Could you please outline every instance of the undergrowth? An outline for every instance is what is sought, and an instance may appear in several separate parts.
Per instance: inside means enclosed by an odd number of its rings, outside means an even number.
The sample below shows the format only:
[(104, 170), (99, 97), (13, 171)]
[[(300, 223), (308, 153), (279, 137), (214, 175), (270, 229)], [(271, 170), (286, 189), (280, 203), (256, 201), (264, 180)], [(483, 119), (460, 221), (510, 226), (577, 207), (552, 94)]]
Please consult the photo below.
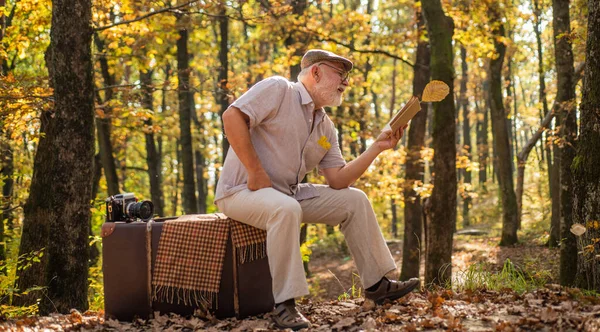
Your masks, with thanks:
[(454, 287), (456, 291), (472, 290), (489, 290), (498, 291), (506, 289), (510, 289), (520, 294), (537, 289), (541, 288), (548, 282), (550, 275), (543, 273), (530, 273), (515, 266), (509, 258), (504, 263), (502, 269), (494, 273), (492, 264), (484, 263), (479, 263), (471, 265), (466, 271), (459, 271), (454, 278)]
[(43, 250), (40, 250), (13, 258), (9, 257), (4, 261), (0, 261), (0, 289), (0, 316), (9, 317), (7, 318), (34, 315), (38, 313), (38, 303), (27, 306), (13, 306), (13, 300), (17, 297), (29, 294), (31, 292), (44, 290), (46, 287), (33, 287), (23, 290), (18, 289), (16, 283), (18, 279), (17, 272), (29, 268), (34, 264), (39, 263), (43, 255)]

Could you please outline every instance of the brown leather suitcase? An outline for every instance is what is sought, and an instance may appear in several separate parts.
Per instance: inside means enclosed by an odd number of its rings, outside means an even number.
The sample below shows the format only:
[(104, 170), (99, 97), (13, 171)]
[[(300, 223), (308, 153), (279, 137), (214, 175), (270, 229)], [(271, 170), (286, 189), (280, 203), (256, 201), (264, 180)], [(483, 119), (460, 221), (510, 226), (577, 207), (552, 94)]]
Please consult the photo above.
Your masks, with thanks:
[[(165, 219), (148, 222), (125, 222), (105, 223), (102, 228), (102, 244), (105, 304), (105, 318), (130, 321), (136, 318), (151, 319), (153, 312), (168, 313), (176, 313), (183, 316), (190, 316), (199, 306), (165, 303), (152, 300), (151, 274), (154, 270), (160, 237)], [(273, 310), (272, 281), (266, 256), (240, 265), (234, 257), (230, 233), (227, 242), (216, 305), (208, 310), (218, 318), (235, 317), (242, 318), (268, 312)], [(152, 227), (148, 232), (147, 227)]]

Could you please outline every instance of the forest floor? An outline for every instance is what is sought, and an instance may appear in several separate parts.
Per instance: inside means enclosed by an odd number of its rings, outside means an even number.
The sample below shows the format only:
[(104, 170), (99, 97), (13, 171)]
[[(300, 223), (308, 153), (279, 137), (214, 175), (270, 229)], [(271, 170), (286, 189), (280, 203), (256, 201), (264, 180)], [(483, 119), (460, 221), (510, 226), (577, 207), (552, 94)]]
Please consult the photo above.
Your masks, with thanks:
[[(311, 331), (443, 331), (600, 331), (600, 297), (577, 289), (557, 286), (559, 251), (541, 246), (524, 244), (507, 248), (497, 248), (498, 238), (459, 236), (454, 242), (453, 263), (453, 273), (456, 286), (454, 290), (440, 289), (422, 289), (393, 302), (378, 306), (360, 297), (361, 291), (353, 262), (342, 251), (316, 247), (310, 260), (311, 276), (311, 296), (299, 301), (301, 310), (313, 324)], [(103, 312), (89, 312), (82, 314), (74, 310), (70, 315), (54, 315), (42, 317), (32, 317), (0, 321), (0, 330), (28, 331), (33, 330), (132, 331), (144, 330), (149, 331), (173, 330), (178, 331), (206, 330), (211, 331), (264, 331), (273, 329), (267, 314), (242, 320), (232, 319), (219, 320), (195, 317), (183, 318), (175, 315), (161, 316), (151, 320), (139, 320), (129, 323), (103, 319)], [(523, 286), (540, 283), (537, 287), (522, 289), (477, 287), (470, 289), (465, 285), (472, 284), (478, 285), (489, 275), (481, 272), (485, 270), (499, 275), (506, 272), (505, 260), (509, 258), (513, 265), (512, 275), (500, 278), (509, 279), (517, 276), (515, 285)], [(401, 242), (390, 242), (389, 246), (400, 267)], [(478, 265), (482, 269), (472, 269)]]

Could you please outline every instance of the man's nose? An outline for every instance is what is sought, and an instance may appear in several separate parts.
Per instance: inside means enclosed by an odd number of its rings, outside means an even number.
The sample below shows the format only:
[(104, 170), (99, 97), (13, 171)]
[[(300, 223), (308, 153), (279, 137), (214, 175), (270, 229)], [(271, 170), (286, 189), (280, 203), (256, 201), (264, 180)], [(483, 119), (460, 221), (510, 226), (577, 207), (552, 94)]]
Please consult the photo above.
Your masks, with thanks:
[(341, 83), (342, 85), (349, 86), (349, 78), (344, 78)]

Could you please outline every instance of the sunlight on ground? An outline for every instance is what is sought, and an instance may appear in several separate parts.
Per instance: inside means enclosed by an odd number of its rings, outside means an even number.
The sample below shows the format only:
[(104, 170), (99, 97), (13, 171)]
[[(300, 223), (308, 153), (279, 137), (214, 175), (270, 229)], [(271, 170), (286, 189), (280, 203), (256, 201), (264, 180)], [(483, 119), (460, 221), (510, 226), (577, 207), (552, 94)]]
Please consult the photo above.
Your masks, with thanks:
[[(508, 258), (518, 271), (527, 271), (531, 277), (550, 282), (556, 282), (551, 278), (558, 275), (558, 262), (559, 250), (555, 248), (551, 249), (533, 244), (525, 244), (512, 247), (498, 247), (499, 237), (456, 235), (454, 242), (454, 251), (452, 257), (453, 285), (462, 285), (469, 270), (474, 264), (482, 264), (489, 272), (498, 273)], [(313, 250), (315, 254), (309, 263), (311, 274), (309, 281), (311, 292), (310, 297), (316, 300), (336, 300), (345, 293), (350, 294), (358, 292), (357, 288), (362, 286), (358, 277), (356, 268), (353, 262), (349, 257), (335, 253), (330, 250), (323, 252), (318, 247)], [(389, 276), (397, 279), (401, 268), (402, 260), (402, 241), (390, 241), (388, 244), (398, 266), (398, 271)], [(424, 265), (422, 257), (421, 272), (421, 280), (424, 280)]]

